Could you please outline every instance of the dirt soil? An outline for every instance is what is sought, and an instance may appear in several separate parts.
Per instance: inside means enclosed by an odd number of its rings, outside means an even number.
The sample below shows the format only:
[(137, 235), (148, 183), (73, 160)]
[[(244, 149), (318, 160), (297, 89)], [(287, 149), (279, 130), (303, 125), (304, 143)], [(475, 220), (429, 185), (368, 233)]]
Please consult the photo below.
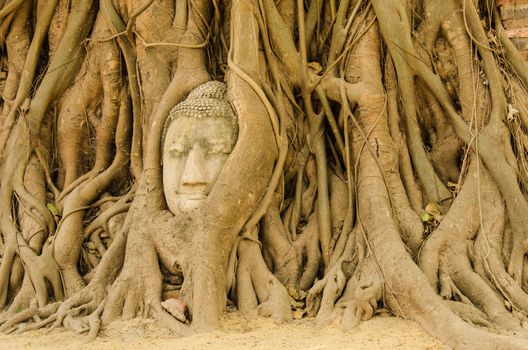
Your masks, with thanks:
[(54, 330), (48, 333), (44, 330), (29, 332), (19, 335), (0, 335), (0, 350), (59, 349), (70, 350), (92, 350), (143, 349), (162, 350), (227, 349), (231, 350), (242, 349), (300, 349), (304, 350), (341, 349), (352, 349), (357, 350), (372, 349), (438, 350), (447, 348), (430, 336), (416, 323), (395, 317), (379, 316), (363, 323), (351, 333), (346, 333), (337, 325), (328, 326), (322, 329), (316, 329), (313, 320), (305, 319), (285, 325), (277, 325), (268, 319), (257, 319), (248, 321), (236, 313), (228, 313), (225, 317), (221, 330), (177, 339), (168, 331), (157, 327), (153, 321), (137, 319), (125, 322), (121, 321), (114, 322), (104, 329), (95, 341), (85, 344), (82, 336), (62, 330)]

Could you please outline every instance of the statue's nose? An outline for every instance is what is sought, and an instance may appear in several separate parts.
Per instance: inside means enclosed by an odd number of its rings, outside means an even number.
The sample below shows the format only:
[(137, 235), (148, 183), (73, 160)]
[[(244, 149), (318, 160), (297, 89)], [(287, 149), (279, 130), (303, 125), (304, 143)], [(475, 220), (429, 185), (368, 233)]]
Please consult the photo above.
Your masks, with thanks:
[(187, 160), (185, 164), (185, 168), (183, 172), (181, 180), (181, 184), (184, 186), (201, 187), (206, 185), (205, 170), (205, 151), (201, 145), (195, 144), (189, 152)]

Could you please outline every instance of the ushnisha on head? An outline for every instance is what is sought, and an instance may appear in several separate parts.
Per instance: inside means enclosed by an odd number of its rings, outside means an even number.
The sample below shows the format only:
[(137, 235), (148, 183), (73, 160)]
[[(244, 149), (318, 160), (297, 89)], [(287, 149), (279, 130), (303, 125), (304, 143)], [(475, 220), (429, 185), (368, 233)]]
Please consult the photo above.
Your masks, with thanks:
[(210, 81), (195, 88), (184, 101), (175, 106), (171, 111), (165, 125), (162, 142), (163, 189), (169, 210), (173, 213), (185, 213), (197, 208), (208, 195), (212, 188), (224, 164), (235, 145), (238, 135), (238, 126), (236, 116), (230, 104), (226, 99), (226, 84), (215, 81)]

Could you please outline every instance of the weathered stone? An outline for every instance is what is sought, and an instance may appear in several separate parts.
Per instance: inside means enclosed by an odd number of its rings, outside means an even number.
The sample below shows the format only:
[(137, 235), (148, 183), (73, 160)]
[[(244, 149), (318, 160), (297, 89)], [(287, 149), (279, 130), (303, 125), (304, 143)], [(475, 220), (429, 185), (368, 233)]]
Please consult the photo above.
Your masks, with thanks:
[(526, 4), (528, 4), (528, 0), (497, 0), (497, 4), (500, 6), (516, 6)]
[(172, 213), (187, 212), (197, 208), (207, 197), (236, 142), (238, 131), (236, 117), (229, 103), (225, 98), (226, 92), (225, 84), (214, 81), (199, 86), (190, 93), (188, 98), (173, 108), (165, 125), (164, 133), (162, 141), (163, 161), (163, 187), (166, 201), (169, 209)]
[(506, 29), (521, 28), (528, 28), (528, 18), (524, 18), (520, 19), (517, 19), (503, 20), (503, 25)]
[(508, 37), (513, 38), (528, 38), (528, 28), (511, 28), (513, 29), (508, 29), (506, 30)]
[(518, 19), (523, 19), (528, 18), (528, 3), (524, 3), (522, 4), (513, 4), (502, 6), (501, 6), (500, 10), (501, 16), (503, 20)]
[(524, 50), (528, 50), (528, 38), (511, 38), (512, 41), (517, 48), (522, 51)]

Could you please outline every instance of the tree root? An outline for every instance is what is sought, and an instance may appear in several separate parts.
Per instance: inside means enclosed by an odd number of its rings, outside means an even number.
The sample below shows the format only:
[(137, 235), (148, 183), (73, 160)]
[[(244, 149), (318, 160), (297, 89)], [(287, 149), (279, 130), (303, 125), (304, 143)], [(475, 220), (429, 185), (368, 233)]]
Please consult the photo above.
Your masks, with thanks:
[(237, 281), (236, 294), (239, 307), (242, 313), (249, 316), (257, 314), (266, 317), (270, 317), (277, 323), (282, 323), (290, 321), (292, 317), (290, 306), (290, 297), (286, 289), (272, 273), (268, 270), (260, 252), (259, 245), (253, 242), (243, 239), (238, 245), (238, 251), (239, 261), (237, 271)]
[(42, 318), (48, 318), (58, 310), (60, 303), (58, 302), (46, 305), (45, 307), (39, 309), (36, 304), (36, 300), (34, 298), (28, 309), (23, 310), (16, 314), (11, 316), (8, 312), (7, 318), (4, 320), (0, 320), (0, 324), (3, 324), (0, 328), (0, 332), (6, 333), (10, 333), (14, 332), (18, 333), (26, 331), (29, 326), (30, 328), (31, 323), (23, 323), (29, 321), (34, 321), (33, 325), (37, 325), (42, 323)]
[(488, 320), (486, 315), (481, 311), (477, 308), (471, 304), (464, 303), (450, 300), (445, 301), (452, 311), (465, 321), (471, 324), (484, 326), (489, 328), (493, 328), (493, 324)]

